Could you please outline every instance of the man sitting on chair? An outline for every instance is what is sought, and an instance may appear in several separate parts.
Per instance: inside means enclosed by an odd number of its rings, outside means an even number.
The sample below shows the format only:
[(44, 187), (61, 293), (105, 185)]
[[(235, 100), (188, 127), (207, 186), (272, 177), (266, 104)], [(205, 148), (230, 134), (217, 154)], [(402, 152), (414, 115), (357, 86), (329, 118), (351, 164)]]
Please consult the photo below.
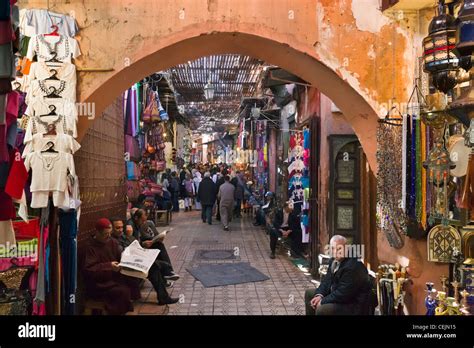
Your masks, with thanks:
[(364, 265), (356, 258), (346, 257), (346, 245), (347, 241), (345, 237), (339, 235), (335, 235), (330, 239), (331, 257), (327, 273), (323, 278), (320, 286), (316, 289), (306, 290), (305, 295), (306, 315), (343, 315), (358, 314), (359, 308), (358, 298), (361, 293), (367, 290), (368, 278), (368, 272)]

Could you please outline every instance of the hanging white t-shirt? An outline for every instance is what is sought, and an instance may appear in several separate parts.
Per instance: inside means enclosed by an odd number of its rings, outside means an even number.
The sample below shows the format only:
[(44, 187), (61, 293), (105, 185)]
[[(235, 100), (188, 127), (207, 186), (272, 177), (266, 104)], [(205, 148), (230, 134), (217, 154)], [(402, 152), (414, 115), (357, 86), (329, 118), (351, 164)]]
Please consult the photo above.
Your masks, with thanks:
[(73, 157), (71, 154), (63, 152), (58, 152), (56, 153), (35, 151), (26, 155), (24, 163), (27, 171), (32, 170), (32, 179), (30, 188), (31, 192), (40, 191), (45, 191), (50, 192), (54, 191), (65, 192), (68, 187), (68, 173), (74, 176), (76, 175)]
[(299, 158), (294, 161), (288, 166), (288, 171), (290, 175), (293, 171), (300, 172), (302, 171), (306, 168), (303, 161), (303, 160), (299, 159)]
[(48, 126), (54, 123), (55, 129), (57, 134), (69, 134), (68, 125), (67, 125), (65, 116), (61, 115), (57, 115), (55, 116), (42, 116), (44, 117), (36, 116), (30, 116), (28, 119), (27, 128), (26, 126), (24, 141), (26, 143), (32, 141), (32, 137), (36, 134), (40, 134), (42, 135), (48, 132)]
[(43, 62), (34, 62), (31, 64), (29, 74), (25, 75), (31, 80), (45, 80), (56, 75), (57, 79), (65, 81), (67, 84), (72, 84), (76, 85), (77, 81), (76, 74), (76, 66), (71, 63), (53, 63), (47, 62), (41, 61)]
[(78, 114), (77, 109), (75, 103), (65, 99), (61, 98), (45, 98), (40, 97), (29, 99), (29, 102), (24, 114), (29, 116), (49, 114), (52, 109), (58, 114), (64, 115), (69, 119), (73, 119), (76, 123), (78, 120)]
[[(77, 102), (76, 101), (76, 83), (70, 83), (63, 80), (30, 80), (29, 86), (27, 91), (26, 102), (28, 104), (32, 103), (37, 98), (59, 99), (64, 99), (73, 103)], [(62, 98), (50, 98), (48, 97), (52, 93), (53, 93)]]
[(20, 27), (22, 30), (23, 35), (30, 36), (49, 33), (53, 31), (52, 26), (53, 24), (58, 26), (58, 33), (70, 37), (74, 37), (79, 30), (76, 22), (74, 18), (70, 16), (49, 11), (46, 9), (27, 9), (20, 12)]
[[(36, 54), (37, 62), (48, 61), (54, 57), (61, 62), (72, 63), (72, 58), (76, 58), (82, 54), (81, 53), (77, 41), (73, 38), (64, 35), (54, 36), (40, 34), (32, 37), (29, 42), (27, 54), (27, 58), (32, 61)], [(52, 53), (55, 52), (56, 56)]]
[(67, 134), (63, 134), (59, 133), (59, 134), (52, 136), (45, 136), (42, 134), (37, 134), (33, 135), (31, 141), (27, 142), (27, 143), (23, 151), (23, 158), (25, 158), (27, 154), (37, 151), (41, 152), (48, 149), (48, 143), (51, 142), (54, 144), (54, 149), (59, 152), (64, 152), (68, 153), (73, 154), (81, 148), (80, 144), (71, 136)]

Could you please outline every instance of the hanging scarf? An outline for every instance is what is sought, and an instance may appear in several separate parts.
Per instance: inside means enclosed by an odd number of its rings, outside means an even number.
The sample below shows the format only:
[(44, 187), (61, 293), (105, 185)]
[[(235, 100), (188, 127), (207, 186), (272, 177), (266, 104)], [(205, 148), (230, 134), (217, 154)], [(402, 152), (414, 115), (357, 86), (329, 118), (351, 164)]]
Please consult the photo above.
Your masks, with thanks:
[(412, 117), (411, 122), (412, 129), (411, 136), (411, 140), (410, 155), (411, 165), (410, 188), (410, 192), (409, 196), (410, 202), (409, 216), (413, 219), (416, 219), (416, 161), (416, 122)]
[(416, 123), (416, 192), (416, 218), (419, 223), (421, 221), (422, 207), (422, 168), (421, 145), (421, 122), (419, 119), (415, 121)]
[(427, 217), (426, 213), (427, 207), (427, 197), (426, 193), (427, 185), (427, 173), (426, 169), (422, 165), (426, 160), (427, 153), (426, 149), (427, 147), (426, 136), (427, 132), (426, 125), (422, 122), (420, 122), (421, 128), (421, 147), (420, 152), (421, 158), (421, 205), (422, 203), (421, 212), (421, 222), (424, 229), (426, 229), (427, 225)]

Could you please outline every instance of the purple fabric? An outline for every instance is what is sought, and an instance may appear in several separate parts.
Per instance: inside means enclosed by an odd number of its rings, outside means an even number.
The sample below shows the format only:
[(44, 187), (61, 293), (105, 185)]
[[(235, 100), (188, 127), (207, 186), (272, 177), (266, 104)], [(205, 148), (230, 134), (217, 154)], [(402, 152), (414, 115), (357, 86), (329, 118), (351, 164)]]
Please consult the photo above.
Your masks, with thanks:
[(128, 95), (126, 101), (126, 110), (125, 123), (126, 125), (125, 134), (132, 136), (136, 136), (138, 128), (137, 111), (137, 104), (136, 106), (137, 101), (136, 90), (131, 87), (128, 91)]

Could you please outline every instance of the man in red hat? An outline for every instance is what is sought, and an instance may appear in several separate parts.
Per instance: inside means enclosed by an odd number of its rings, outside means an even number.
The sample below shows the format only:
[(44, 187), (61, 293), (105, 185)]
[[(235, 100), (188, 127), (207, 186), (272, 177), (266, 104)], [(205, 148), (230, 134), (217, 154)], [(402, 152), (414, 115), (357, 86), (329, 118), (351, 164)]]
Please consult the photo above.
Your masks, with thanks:
[(96, 230), (91, 239), (79, 248), (79, 265), (84, 283), (87, 297), (94, 299), (104, 301), (108, 315), (121, 315), (133, 310), (133, 305), (132, 301), (140, 298), (139, 281), (137, 278), (128, 277), (121, 274), (119, 264), (121, 256), (121, 250), (118, 243), (114, 238), (110, 238), (112, 230), (112, 224), (108, 219), (102, 218), (97, 221), (96, 226)]

